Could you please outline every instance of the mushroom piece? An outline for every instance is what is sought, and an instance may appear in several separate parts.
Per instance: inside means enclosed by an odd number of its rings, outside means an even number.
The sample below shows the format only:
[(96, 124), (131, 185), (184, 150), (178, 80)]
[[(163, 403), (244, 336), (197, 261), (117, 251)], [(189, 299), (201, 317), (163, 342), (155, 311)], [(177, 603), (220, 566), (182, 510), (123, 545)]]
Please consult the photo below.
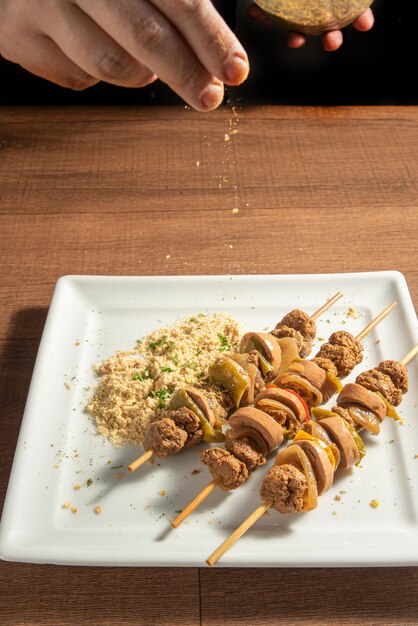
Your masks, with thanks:
[(289, 365), (288, 372), (293, 372), (298, 374), (307, 380), (315, 387), (320, 391), (325, 384), (327, 379), (326, 376), (326, 372), (320, 367), (312, 361), (306, 360), (300, 360)]
[(229, 419), (229, 423), (232, 428), (241, 427), (251, 429), (259, 434), (263, 439), (267, 447), (267, 452), (271, 452), (283, 442), (283, 429), (273, 418), (262, 411), (252, 407), (246, 407), (239, 409), (232, 414)]
[(321, 420), (321, 425), (326, 431), (331, 439), (337, 446), (340, 452), (340, 462), (339, 467), (342, 469), (348, 469), (360, 461), (360, 453), (355, 441), (350, 431), (343, 418), (336, 416), (334, 417), (327, 417)]
[(307, 456), (311, 464), (317, 484), (318, 495), (321, 495), (327, 491), (332, 486), (334, 473), (332, 464), (326, 452), (319, 444), (312, 440), (302, 439), (294, 442), (294, 445), (300, 446)]
[(284, 428), (289, 431), (288, 435), (295, 432), (300, 426), (300, 421), (289, 407), (282, 403), (272, 398), (266, 397), (256, 402), (256, 407), (269, 415)]
[(300, 360), (291, 364), (288, 369), (289, 372), (293, 372), (305, 378), (310, 384), (321, 392), (322, 396), (322, 403), (326, 403), (336, 392), (341, 391), (342, 386), (338, 378), (318, 365), (316, 362), (307, 360)]
[(265, 377), (273, 378), (278, 374), (281, 362), (281, 352), (280, 347), (275, 337), (268, 333), (248, 332), (241, 338), (240, 351), (247, 353), (255, 349), (259, 353), (260, 365), (262, 373)]
[(383, 421), (386, 416), (386, 406), (383, 400), (375, 393), (366, 389), (359, 384), (349, 383), (344, 386), (337, 399), (337, 404), (344, 408), (348, 408), (353, 405), (360, 405), (376, 415), (380, 421)]
[(255, 405), (260, 407), (264, 406), (268, 407), (269, 402), (263, 402), (267, 401), (280, 403), (289, 408), (296, 417), (299, 424), (309, 418), (305, 407), (297, 395), (285, 389), (274, 386), (270, 386), (259, 393), (255, 399)]
[(290, 389), (299, 395), (305, 402), (309, 408), (318, 406), (323, 403), (323, 397), (321, 391), (309, 382), (307, 379), (300, 375), (293, 372), (286, 372), (281, 374), (275, 379), (274, 384), (285, 389)]
[(245, 426), (238, 425), (230, 428), (227, 432), (227, 438), (236, 440), (237, 439), (248, 438), (254, 440), (254, 441), (260, 449), (262, 456), (265, 457), (269, 451), (265, 440), (260, 434), (260, 433), (252, 428)]

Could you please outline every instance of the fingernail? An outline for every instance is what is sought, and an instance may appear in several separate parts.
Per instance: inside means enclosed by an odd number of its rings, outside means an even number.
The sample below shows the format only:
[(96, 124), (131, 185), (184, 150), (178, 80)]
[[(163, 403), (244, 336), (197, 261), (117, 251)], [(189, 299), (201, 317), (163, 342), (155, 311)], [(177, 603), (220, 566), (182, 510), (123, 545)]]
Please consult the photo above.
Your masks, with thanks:
[(205, 108), (210, 110), (216, 108), (221, 103), (223, 96), (224, 91), (222, 83), (212, 83), (205, 89), (201, 95), (201, 100), (202, 104)]
[(243, 82), (247, 78), (249, 70), (249, 64), (247, 60), (241, 53), (234, 54), (225, 64), (224, 69), (225, 75), (228, 81), (235, 84), (239, 84)]

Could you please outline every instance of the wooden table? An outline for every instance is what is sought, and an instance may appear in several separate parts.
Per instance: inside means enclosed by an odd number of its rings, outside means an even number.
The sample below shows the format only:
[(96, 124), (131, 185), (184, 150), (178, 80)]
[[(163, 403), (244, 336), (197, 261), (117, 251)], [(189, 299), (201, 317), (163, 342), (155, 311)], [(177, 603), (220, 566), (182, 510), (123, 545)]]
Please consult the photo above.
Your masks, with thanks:
[[(416, 304), (418, 300), (418, 108), (364, 108), (314, 109), (270, 108), (223, 110), (204, 116), (184, 108), (0, 109), (0, 291), (2, 307), (0, 322), (0, 498), (3, 502), (33, 364), (55, 281), (61, 274), (128, 274), (132, 275), (254, 273), (298, 273), (398, 269), (404, 273)], [(43, 625), (258, 624), (418, 624), (418, 568), (312, 570), (127, 569), (60, 567), (0, 563), (0, 625)]]

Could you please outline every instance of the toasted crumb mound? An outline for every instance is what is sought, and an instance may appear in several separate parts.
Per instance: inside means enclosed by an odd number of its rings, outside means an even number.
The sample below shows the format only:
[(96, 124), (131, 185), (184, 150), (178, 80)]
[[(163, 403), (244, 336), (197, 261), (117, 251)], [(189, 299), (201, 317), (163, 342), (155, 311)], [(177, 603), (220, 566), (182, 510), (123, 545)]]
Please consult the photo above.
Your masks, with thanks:
[(209, 365), (223, 352), (238, 351), (241, 329), (237, 320), (226, 314), (205, 314), (201, 313), (170, 326), (159, 329), (137, 342), (136, 348), (130, 351), (117, 353), (95, 368), (100, 379), (93, 397), (87, 407), (87, 411), (94, 417), (99, 433), (108, 438), (116, 445), (141, 443), (145, 431), (149, 424), (167, 415), (170, 398), (177, 388), (188, 385), (203, 387), (209, 392), (209, 396), (216, 396), (216, 390), (211, 390), (206, 378)]

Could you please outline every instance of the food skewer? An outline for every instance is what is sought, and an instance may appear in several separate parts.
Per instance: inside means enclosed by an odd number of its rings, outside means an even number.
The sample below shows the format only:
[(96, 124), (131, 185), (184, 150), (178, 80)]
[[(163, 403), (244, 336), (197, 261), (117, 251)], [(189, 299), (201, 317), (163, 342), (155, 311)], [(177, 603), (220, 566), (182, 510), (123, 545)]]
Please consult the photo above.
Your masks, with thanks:
[[(243, 467), (237, 469), (241, 471), (240, 479), (234, 483), (229, 480), (229, 485), (221, 484), (222, 479), (215, 474), (222, 472), (221, 464), (222, 466), (228, 461), (221, 453), (221, 449), (217, 448), (213, 448), (202, 453), (202, 461), (209, 466), (211, 472), (214, 477), (203, 489), (178, 515), (171, 523), (172, 527), (177, 528), (214, 490), (218, 486), (227, 490), (236, 488), (244, 482), (248, 476), (248, 471), (243, 478), (242, 473), (245, 469)], [(380, 323), (397, 304), (394, 302), (372, 320), (354, 339), (355, 342), (359, 342), (366, 337), (368, 333)], [(269, 417), (268, 408), (264, 403), (268, 403), (269, 401), (267, 396), (276, 394), (275, 390), (266, 390), (258, 395), (255, 399), (256, 407), (262, 411), (265, 410)], [(241, 408), (230, 417), (230, 424), (232, 427), (229, 432), (232, 432), (235, 425), (240, 426), (242, 411)], [(326, 397), (322, 398), (324, 402), (328, 401), (335, 391), (341, 391), (341, 386), (331, 388), (331, 393)], [(229, 462), (235, 465), (234, 469), (238, 468), (232, 449), (228, 448), (231, 453), (229, 456)], [(270, 446), (268, 451), (271, 452), (283, 442), (283, 438), (277, 438), (275, 446)], [(277, 390), (282, 398), (284, 394), (289, 395), (289, 389)], [(249, 469), (255, 469), (256, 465), (265, 463), (265, 458), (260, 462), (255, 464)], [(309, 412), (308, 408), (305, 404), (306, 419), (309, 419)], [(289, 397), (290, 402), (299, 402), (301, 398), (293, 400), (294, 399)], [(279, 406), (274, 399), (270, 404)], [(238, 456), (239, 461), (244, 460)]]
[[(384, 374), (383, 375), (390, 379), (393, 384), (398, 383), (395, 385), (401, 393), (397, 400), (397, 404), (401, 402), (402, 393), (406, 393), (407, 389), (407, 376), (405, 368), (408, 363), (418, 354), (418, 343), (398, 362), (390, 361), (383, 361), (377, 368), (368, 371), (357, 377), (356, 382), (362, 376), (369, 375), (369, 383), (373, 385), (374, 383), (372, 376), (373, 372), (389, 371), (389, 366), (391, 366), (392, 378)], [(250, 529), (253, 524), (273, 506), (273, 501), (265, 498), (263, 503), (251, 513), (248, 517), (212, 554), (207, 560), (207, 564), (211, 566), (215, 564), (223, 554), (231, 548), (234, 543)], [(367, 389), (359, 384), (347, 384), (340, 394), (338, 400), (342, 399), (344, 395), (344, 390), (350, 387), (351, 394), (358, 394), (357, 387), (364, 392), (371, 393)], [(383, 394), (380, 394), (371, 399), (378, 412), (378, 403), (375, 401), (382, 399), (385, 408), (385, 412), (388, 416), (391, 411), (387, 409), (388, 403)], [(346, 461), (342, 466), (343, 469), (350, 467), (358, 462), (361, 457), (360, 452), (360, 448), (357, 448), (358, 456)], [(335, 444), (335, 433), (330, 427), (331, 423), (329, 418), (325, 418), (324, 423), (328, 420), (326, 432), (326, 436), (334, 432), (334, 446)], [(334, 416), (334, 428), (336, 419), (344, 420), (337, 414), (333, 412), (324, 412)], [(288, 451), (292, 448), (298, 447), (292, 444), (282, 452)], [(361, 425), (357, 422), (355, 432), (362, 429)], [(313, 506), (305, 507), (304, 510), (309, 510), (316, 507), (316, 502)], [(288, 467), (282, 462), (277, 465), (282, 468)], [(352, 407), (358, 408), (357, 402), (352, 402)], [(326, 439), (322, 439), (322, 445), (326, 448)], [(338, 468), (337, 462), (333, 468), (333, 473)], [(276, 468), (276, 463), (270, 470), (269, 473)], [(308, 464), (313, 474), (313, 471), (308, 458)], [(279, 453), (275, 460), (277, 464), (279, 455), (283, 453)], [(264, 490), (264, 482), (260, 492)], [(316, 438), (309, 437), (313, 442)], [(295, 511), (283, 511), (283, 513), (288, 512), (297, 512)], [(265, 482), (269, 475), (267, 474), (264, 480)], [(318, 480), (315, 474), (314, 482)], [(318, 424), (321, 428), (321, 419)], [(319, 490), (316, 495), (320, 495)], [(368, 430), (371, 430), (370, 424)], [(348, 433), (352, 432), (347, 429)], [(361, 440), (357, 434), (357, 438)], [(290, 454), (287, 454), (288, 459)]]
[[(300, 348), (300, 354), (309, 355), (314, 334), (312, 327), (314, 327), (314, 321), (318, 318), (338, 300), (343, 296), (342, 292), (338, 292), (330, 298), (316, 311), (310, 316), (298, 310), (294, 310), (289, 313), (277, 324), (275, 329), (272, 331), (273, 337), (276, 337), (275, 332), (279, 338), (287, 337), (296, 337), (299, 342)], [(141, 466), (152, 458), (157, 451), (153, 449), (148, 449), (136, 460), (129, 464), (127, 468), (129, 472), (134, 472)], [(307, 325), (308, 329), (306, 339), (298, 329), (287, 325), (292, 323), (291, 315), (294, 317), (293, 325), (300, 328)], [(255, 333), (248, 333), (246, 337), (250, 335), (257, 335), (262, 338), (265, 334)], [(187, 436), (183, 444), (187, 443), (191, 439)], [(179, 449), (174, 452), (175, 453), (182, 449), (181, 442), (179, 442)], [(212, 434), (212, 438), (206, 440), (211, 441), (216, 441)], [(248, 337), (249, 341), (254, 341), (254, 337)], [(175, 424), (181, 428), (182, 423), (178, 424)], [(177, 435), (182, 436), (182, 433), (176, 433)], [(205, 433), (203, 433), (203, 439), (205, 439)], [(211, 417), (206, 414), (206, 418)], [(180, 421), (182, 420), (182, 416), (180, 416)], [(190, 391), (191, 388), (186, 388)]]

